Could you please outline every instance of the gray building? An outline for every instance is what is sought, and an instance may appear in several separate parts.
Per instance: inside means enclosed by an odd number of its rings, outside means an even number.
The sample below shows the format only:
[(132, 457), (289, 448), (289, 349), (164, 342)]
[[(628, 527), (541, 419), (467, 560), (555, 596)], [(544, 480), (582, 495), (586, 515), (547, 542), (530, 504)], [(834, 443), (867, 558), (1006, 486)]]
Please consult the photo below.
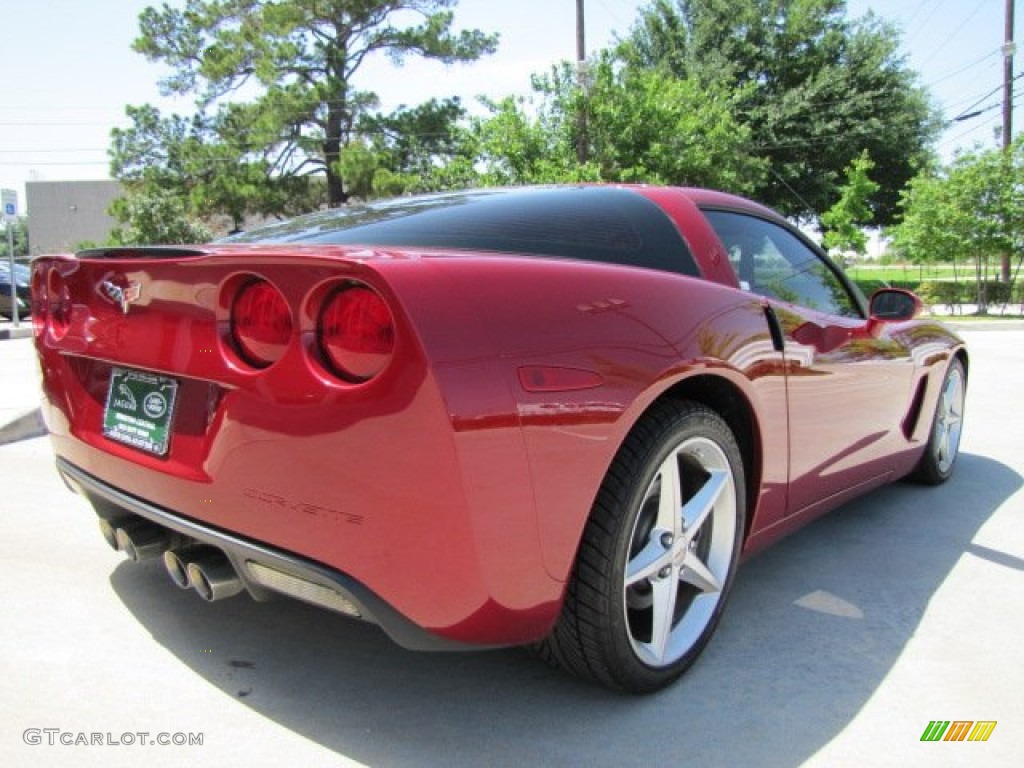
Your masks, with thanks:
[(30, 181), (26, 183), (27, 208), (29, 216), (30, 250), (32, 255), (73, 251), (80, 243), (104, 244), (116, 222), (107, 212), (111, 202), (121, 194), (121, 183), (111, 180), (91, 181)]

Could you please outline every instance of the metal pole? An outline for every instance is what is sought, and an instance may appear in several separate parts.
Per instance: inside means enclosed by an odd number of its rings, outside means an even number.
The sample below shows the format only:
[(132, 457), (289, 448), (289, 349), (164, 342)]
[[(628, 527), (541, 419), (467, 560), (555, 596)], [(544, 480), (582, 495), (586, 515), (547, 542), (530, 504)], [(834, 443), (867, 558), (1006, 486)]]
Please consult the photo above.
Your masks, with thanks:
[[(1014, 34), (1014, 10), (1015, 0), (1005, 0), (1005, 41), (1002, 49), (1004, 61), (1002, 142), (1006, 163), (1010, 163), (1009, 152), (1012, 141), (1013, 81), (1013, 59), (1015, 51)], [(1003, 254), (1001, 266), (1001, 276), (1004, 283), (1009, 284), (1011, 277), (1011, 259), (1010, 254)]]
[(588, 158), (587, 141), (587, 126), (586, 103), (587, 94), (586, 73), (586, 57), (584, 7), (584, 0), (576, 0), (576, 32), (577, 54), (577, 69), (578, 83), (581, 90), (583, 101), (581, 105), (577, 119), (577, 159), (581, 165), (586, 163)]
[(585, 34), (584, 11), (584, 0), (576, 0), (576, 31), (577, 53), (577, 62), (585, 61), (586, 57)]
[(1005, 0), (1005, 41), (1003, 46), (1004, 68), (1003, 101), (1003, 119), (1002, 144), (1004, 149), (1008, 148), (1012, 142), (1013, 79), (1013, 59), (1015, 51), (1014, 34), (1014, 0)]
[(8, 249), (10, 276), (10, 296), (12, 311), (13, 328), (18, 328), (20, 324), (19, 312), (17, 300), (17, 283), (15, 270), (13, 230), (12, 222), (8, 221), (6, 228), (7, 229)]

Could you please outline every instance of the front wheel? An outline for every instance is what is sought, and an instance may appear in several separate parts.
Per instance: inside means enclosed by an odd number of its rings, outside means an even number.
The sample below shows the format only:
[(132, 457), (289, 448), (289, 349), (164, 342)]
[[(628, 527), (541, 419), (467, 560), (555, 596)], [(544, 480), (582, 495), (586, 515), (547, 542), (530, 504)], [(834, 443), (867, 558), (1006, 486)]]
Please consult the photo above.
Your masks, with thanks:
[(963, 423), (966, 383), (965, 371), (962, 362), (957, 358), (953, 358), (945, 375), (934, 416), (928, 445), (920, 461), (912, 474), (912, 478), (929, 485), (937, 485), (944, 482), (952, 475), (955, 462), (959, 452), (959, 446)]
[(714, 631), (733, 580), (741, 544), (745, 510), (744, 471), (737, 442), (721, 416), (699, 404), (664, 403), (643, 418), (623, 444), (602, 485), (583, 536), (561, 617), (551, 635), (542, 644), (541, 653), (573, 673), (596, 679), (610, 688), (640, 693), (657, 690), (672, 682), (694, 662)]

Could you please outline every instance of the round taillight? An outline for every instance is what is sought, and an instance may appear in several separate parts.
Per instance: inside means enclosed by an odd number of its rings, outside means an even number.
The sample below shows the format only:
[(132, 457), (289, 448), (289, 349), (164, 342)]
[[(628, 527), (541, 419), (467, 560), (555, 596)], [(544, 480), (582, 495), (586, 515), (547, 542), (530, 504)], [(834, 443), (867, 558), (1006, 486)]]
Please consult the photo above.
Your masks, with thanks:
[(30, 286), (32, 319), (33, 330), (36, 335), (40, 335), (44, 330), (49, 311), (49, 304), (46, 273), (40, 268), (35, 268), (33, 272)]
[(64, 278), (57, 269), (51, 269), (48, 274), (46, 292), (50, 328), (55, 337), (60, 338), (66, 334), (70, 326), (72, 310), (72, 306), (69, 289)]
[(384, 300), (369, 286), (351, 283), (328, 296), (320, 316), (318, 328), (319, 342), (323, 353), (333, 370), (344, 379), (355, 383), (367, 381), (381, 372), (392, 358), (395, 344), (395, 329), (393, 315)]
[(231, 334), (239, 353), (251, 365), (261, 368), (268, 367), (283, 356), (292, 335), (292, 317), (290, 309), (285, 299), (278, 290), (265, 280), (255, 280), (246, 284), (238, 293), (233, 302), (230, 320)]

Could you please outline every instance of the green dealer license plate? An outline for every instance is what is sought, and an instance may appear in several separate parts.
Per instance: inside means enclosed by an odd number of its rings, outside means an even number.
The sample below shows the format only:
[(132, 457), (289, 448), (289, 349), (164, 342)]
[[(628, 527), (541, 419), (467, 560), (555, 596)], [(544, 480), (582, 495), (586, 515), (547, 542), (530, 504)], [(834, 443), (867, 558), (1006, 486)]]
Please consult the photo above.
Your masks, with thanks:
[(104, 415), (103, 434), (111, 439), (159, 456), (165, 455), (168, 451), (170, 436), (170, 427), (175, 404), (178, 382), (171, 378), (155, 374), (114, 367), (112, 371)]

